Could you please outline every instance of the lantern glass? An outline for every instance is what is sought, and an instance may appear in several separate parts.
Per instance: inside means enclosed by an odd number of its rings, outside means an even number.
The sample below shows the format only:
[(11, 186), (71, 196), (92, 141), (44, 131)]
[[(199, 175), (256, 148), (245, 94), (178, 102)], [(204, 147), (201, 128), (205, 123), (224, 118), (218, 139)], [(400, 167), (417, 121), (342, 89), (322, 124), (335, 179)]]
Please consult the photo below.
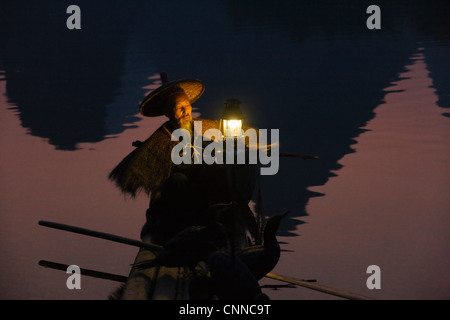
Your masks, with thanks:
[(233, 138), (238, 137), (242, 135), (242, 120), (231, 119), (225, 120), (227, 119), (223, 119), (223, 128), (224, 138)]
[(223, 111), (220, 123), (220, 129), (223, 135), (223, 139), (236, 138), (243, 135), (242, 125), (243, 127), (243, 120), (244, 118), (239, 106), (241, 102), (236, 99), (227, 99), (225, 102), (225, 110)]

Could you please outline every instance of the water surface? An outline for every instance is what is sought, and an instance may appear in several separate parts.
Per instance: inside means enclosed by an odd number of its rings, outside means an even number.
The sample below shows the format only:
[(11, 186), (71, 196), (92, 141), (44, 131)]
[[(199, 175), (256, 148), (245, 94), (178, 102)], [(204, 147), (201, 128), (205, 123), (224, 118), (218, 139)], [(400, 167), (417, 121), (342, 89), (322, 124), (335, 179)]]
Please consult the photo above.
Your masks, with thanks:
[[(82, 11), (82, 29), (77, 31), (65, 28), (67, 1), (50, 4), (8, 0), (1, 5), (0, 62), (1, 121), (0, 132), (0, 197), (2, 249), (0, 295), (2, 299), (104, 299), (118, 284), (109, 281), (83, 278), (81, 291), (66, 289), (66, 273), (39, 267), (37, 262), (43, 259), (126, 275), (137, 250), (131, 247), (37, 226), (38, 220), (51, 220), (138, 239), (148, 201), (144, 195), (128, 200), (106, 179), (109, 172), (132, 148), (131, 141), (148, 137), (165, 119), (140, 117), (137, 108), (144, 95), (159, 85), (158, 73), (165, 71), (172, 80), (189, 76), (203, 80), (207, 90), (194, 106), (196, 116), (219, 118), (226, 98), (240, 98), (248, 125), (280, 129), (281, 151), (318, 155), (321, 159), (313, 161), (281, 158), (279, 174), (261, 179), (265, 211), (268, 216), (290, 208), (291, 214), (280, 228), (279, 237), (284, 251), (275, 272), (303, 279), (317, 279), (319, 283), (383, 299), (450, 299), (448, 250), (449, 246), (449, 142), (450, 34), (445, 1), (379, 2), (382, 12), (382, 30), (366, 29), (366, 1), (350, 1), (345, 5), (329, 1), (304, 2), (300, 1), (173, 1), (169, 2), (115, 1), (77, 1)], [(333, 297), (300, 288), (266, 291), (273, 299), (328, 299)], [(381, 266), (382, 289), (366, 289), (366, 268), (373, 264)]]

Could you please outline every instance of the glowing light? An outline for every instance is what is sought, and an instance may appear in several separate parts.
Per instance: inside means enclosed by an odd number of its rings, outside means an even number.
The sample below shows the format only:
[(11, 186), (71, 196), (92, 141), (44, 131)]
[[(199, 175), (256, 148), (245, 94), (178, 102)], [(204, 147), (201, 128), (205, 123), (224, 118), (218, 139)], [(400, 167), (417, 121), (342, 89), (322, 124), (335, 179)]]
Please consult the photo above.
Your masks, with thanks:
[(232, 138), (236, 138), (243, 135), (243, 120), (244, 118), (239, 106), (241, 102), (236, 99), (228, 99), (225, 103), (226, 106), (221, 118), (220, 127), (224, 139)]
[(242, 135), (242, 120), (227, 120), (223, 119), (223, 125), (225, 138), (233, 137), (237, 137)]

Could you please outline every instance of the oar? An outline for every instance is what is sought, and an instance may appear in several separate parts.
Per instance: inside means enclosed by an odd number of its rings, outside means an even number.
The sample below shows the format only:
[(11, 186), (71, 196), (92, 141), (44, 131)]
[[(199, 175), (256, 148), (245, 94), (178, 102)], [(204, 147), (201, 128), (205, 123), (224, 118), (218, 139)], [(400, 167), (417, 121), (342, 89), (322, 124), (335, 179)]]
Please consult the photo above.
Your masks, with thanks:
[(148, 243), (111, 234), (87, 229), (53, 222), (45, 221), (39, 221), (39, 225), (66, 231), (82, 234), (98, 238), (100, 238), (133, 246), (138, 247), (144, 248), (150, 250), (160, 250), (164, 247), (154, 244)]
[(280, 275), (272, 273), (268, 273), (265, 277), (296, 285), (304, 287), (332, 295), (352, 300), (376, 300), (373, 298), (354, 293), (326, 286), (313, 283), (306, 281)]
[[(109, 273), (94, 270), (82, 268), (80, 268), (80, 271), (82, 275), (98, 278), (110, 280), (120, 282), (125, 282), (127, 281), (127, 277), (125, 276)], [(40, 266), (46, 267), (59, 270), (66, 271), (69, 266), (69, 265), (44, 260), (40, 260), (39, 263)]]

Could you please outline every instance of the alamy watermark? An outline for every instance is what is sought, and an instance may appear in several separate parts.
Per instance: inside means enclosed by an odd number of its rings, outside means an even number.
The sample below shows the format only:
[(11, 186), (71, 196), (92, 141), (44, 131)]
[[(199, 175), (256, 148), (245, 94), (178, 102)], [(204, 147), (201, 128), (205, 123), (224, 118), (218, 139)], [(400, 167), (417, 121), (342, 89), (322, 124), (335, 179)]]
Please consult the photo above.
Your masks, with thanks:
[(369, 30), (377, 29), (381, 29), (381, 10), (379, 6), (375, 5), (371, 5), (367, 7), (366, 12), (368, 14), (372, 14), (367, 18), (366, 22), (366, 25)]
[(367, 288), (371, 290), (376, 289), (381, 289), (381, 268), (377, 265), (371, 265), (367, 267), (366, 272), (367, 274), (371, 274), (368, 278), (366, 282), (366, 284)]
[(75, 265), (69, 265), (67, 269), (66, 273), (71, 274), (66, 281), (66, 285), (69, 290), (77, 289), (81, 289), (81, 270), (79, 266)]
[[(66, 19), (66, 27), (70, 30), (81, 30), (81, 8), (77, 5), (71, 5), (66, 8), (66, 13), (71, 15)], [(371, 5), (367, 7), (366, 12), (367, 14), (371, 14), (366, 21), (366, 25), (369, 30), (377, 29), (381, 29), (381, 11), (379, 5)]]
[[(194, 121), (194, 144), (192, 145), (191, 135), (189, 131), (181, 128), (173, 131), (171, 140), (180, 142), (173, 147), (171, 154), (172, 162), (177, 165), (182, 164), (190, 164), (192, 158), (194, 164), (253, 164), (259, 164), (263, 165), (260, 169), (261, 175), (275, 175), (279, 169), (279, 129), (270, 129), (270, 145), (268, 139), (268, 129), (259, 129), (257, 133), (256, 129), (250, 128), (245, 131), (242, 130), (242, 134), (234, 139), (222, 139), (222, 132), (218, 129), (209, 129), (202, 135), (202, 121)], [(208, 142), (207, 146), (203, 148), (203, 142)]]
[(78, 30), (81, 29), (81, 10), (79, 6), (75, 5), (71, 5), (67, 7), (66, 12), (66, 13), (71, 15), (66, 19), (66, 27), (70, 30), (74, 30), (74, 29)]

